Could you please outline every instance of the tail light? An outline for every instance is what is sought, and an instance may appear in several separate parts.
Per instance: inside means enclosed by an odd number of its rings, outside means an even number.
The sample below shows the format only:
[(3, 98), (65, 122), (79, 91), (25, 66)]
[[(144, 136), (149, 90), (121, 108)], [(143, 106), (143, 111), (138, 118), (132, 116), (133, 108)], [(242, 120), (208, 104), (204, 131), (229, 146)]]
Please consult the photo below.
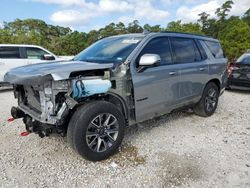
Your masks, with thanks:
[(238, 70), (240, 68), (235, 64), (237, 63), (230, 63), (227, 69), (229, 76), (231, 75), (234, 70)]

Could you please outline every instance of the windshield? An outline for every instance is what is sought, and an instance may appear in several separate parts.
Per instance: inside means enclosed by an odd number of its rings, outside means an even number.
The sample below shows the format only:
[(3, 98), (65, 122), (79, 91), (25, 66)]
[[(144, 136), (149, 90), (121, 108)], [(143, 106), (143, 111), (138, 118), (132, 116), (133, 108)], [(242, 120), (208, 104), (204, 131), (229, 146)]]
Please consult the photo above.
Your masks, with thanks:
[(98, 41), (77, 55), (74, 59), (74, 60), (100, 63), (119, 63), (124, 62), (129, 55), (135, 48), (139, 43), (142, 40), (143, 36), (139, 37), (129, 36), (121, 36), (119, 37), (112, 37), (103, 39)]
[(248, 54), (243, 54), (237, 61), (237, 63), (246, 64), (250, 64), (250, 53), (246, 53)]

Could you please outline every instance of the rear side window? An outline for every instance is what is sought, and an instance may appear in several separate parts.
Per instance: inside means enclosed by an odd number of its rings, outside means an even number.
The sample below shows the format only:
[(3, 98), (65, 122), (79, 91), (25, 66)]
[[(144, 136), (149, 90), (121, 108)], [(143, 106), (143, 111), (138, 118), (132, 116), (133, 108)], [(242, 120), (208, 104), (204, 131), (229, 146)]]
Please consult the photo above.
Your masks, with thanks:
[(20, 55), (19, 48), (17, 47), (0, 47), (0, 58), (14, 59), (21, 58)]
[(210, 51), (214, 57), (219, 59), (220, 58), (224, 58), (224, 54), (220, 44), (219, 42), (205, 41), (204, 41)]
[(201, 54), (202, 60), (204, 60), (208, 58), (206, 53), (202, 45), (201, 46), (201, 41), (200, 40), (196, 40), (196, 43), (198, 47)]
[(30, 59), (43, 59), (43, 57), (45, 54), (49, 54), (49, 53), (41, 49), (37, 48), (26, 48), (27, 54), (27, 58)]
[(161, 63), (162, 65), (171, 64), (172, 62), (172, 60), (170, 46), (168, 37), (159, 37), (152, 39), (144, 48), (140, 54), (139, 59), (142, 55), (147, 54), (158, 54), (161, 58)]
[(171, 40), (172, 49), (174, 54), (174, 59), (175, 63), (190, 63), (198, 61), (201, 61), (202, 58), (195, 42), (194, 39), (186, 38), (182, 38), (172, 37)]
[(243, 54), (237, 61), (237, 63), (244, 64), (250, 64), (250, 54), (246, 53), (247, 54)]

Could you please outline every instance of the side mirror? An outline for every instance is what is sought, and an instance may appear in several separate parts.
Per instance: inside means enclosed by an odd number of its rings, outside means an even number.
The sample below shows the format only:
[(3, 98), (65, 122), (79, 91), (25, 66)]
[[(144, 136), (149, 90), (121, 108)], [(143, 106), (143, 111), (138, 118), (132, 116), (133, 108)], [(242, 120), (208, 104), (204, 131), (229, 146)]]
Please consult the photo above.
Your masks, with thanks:
[(159, 55), (157, 54), (143, 54), (145, 55), (141, 56), (139, 63), (139, 66), (147, 67), (152, 66), (158, 65), (161, 61), (161, 59)]
[(49, 54), (44, 54), (41, 59), (44, 60), (55, 60), (55, 57), (53, 55)]

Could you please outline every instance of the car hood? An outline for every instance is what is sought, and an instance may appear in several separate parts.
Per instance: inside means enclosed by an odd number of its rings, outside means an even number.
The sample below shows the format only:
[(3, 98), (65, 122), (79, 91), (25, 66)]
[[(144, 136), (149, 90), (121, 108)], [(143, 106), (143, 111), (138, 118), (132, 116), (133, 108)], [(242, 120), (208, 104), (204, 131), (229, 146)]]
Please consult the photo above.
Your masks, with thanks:
[(4, 81), (12, 84), (31, 85), (34, 83), (38, 83), (42, 82), (45, 78), (50, 78), (52, 77), (55, 81), (68, 79), (71, 73), (74, 72), (89, 70), (105, 69), (109, 69), (113, 67), (115, 65), (111, 63), (109, 63), (103, 64), (90, 62), (76, 61), (60, 61), (58, 62), (42, 63), (24, 66), (15, 68), (6, 73), (4, 77)]

